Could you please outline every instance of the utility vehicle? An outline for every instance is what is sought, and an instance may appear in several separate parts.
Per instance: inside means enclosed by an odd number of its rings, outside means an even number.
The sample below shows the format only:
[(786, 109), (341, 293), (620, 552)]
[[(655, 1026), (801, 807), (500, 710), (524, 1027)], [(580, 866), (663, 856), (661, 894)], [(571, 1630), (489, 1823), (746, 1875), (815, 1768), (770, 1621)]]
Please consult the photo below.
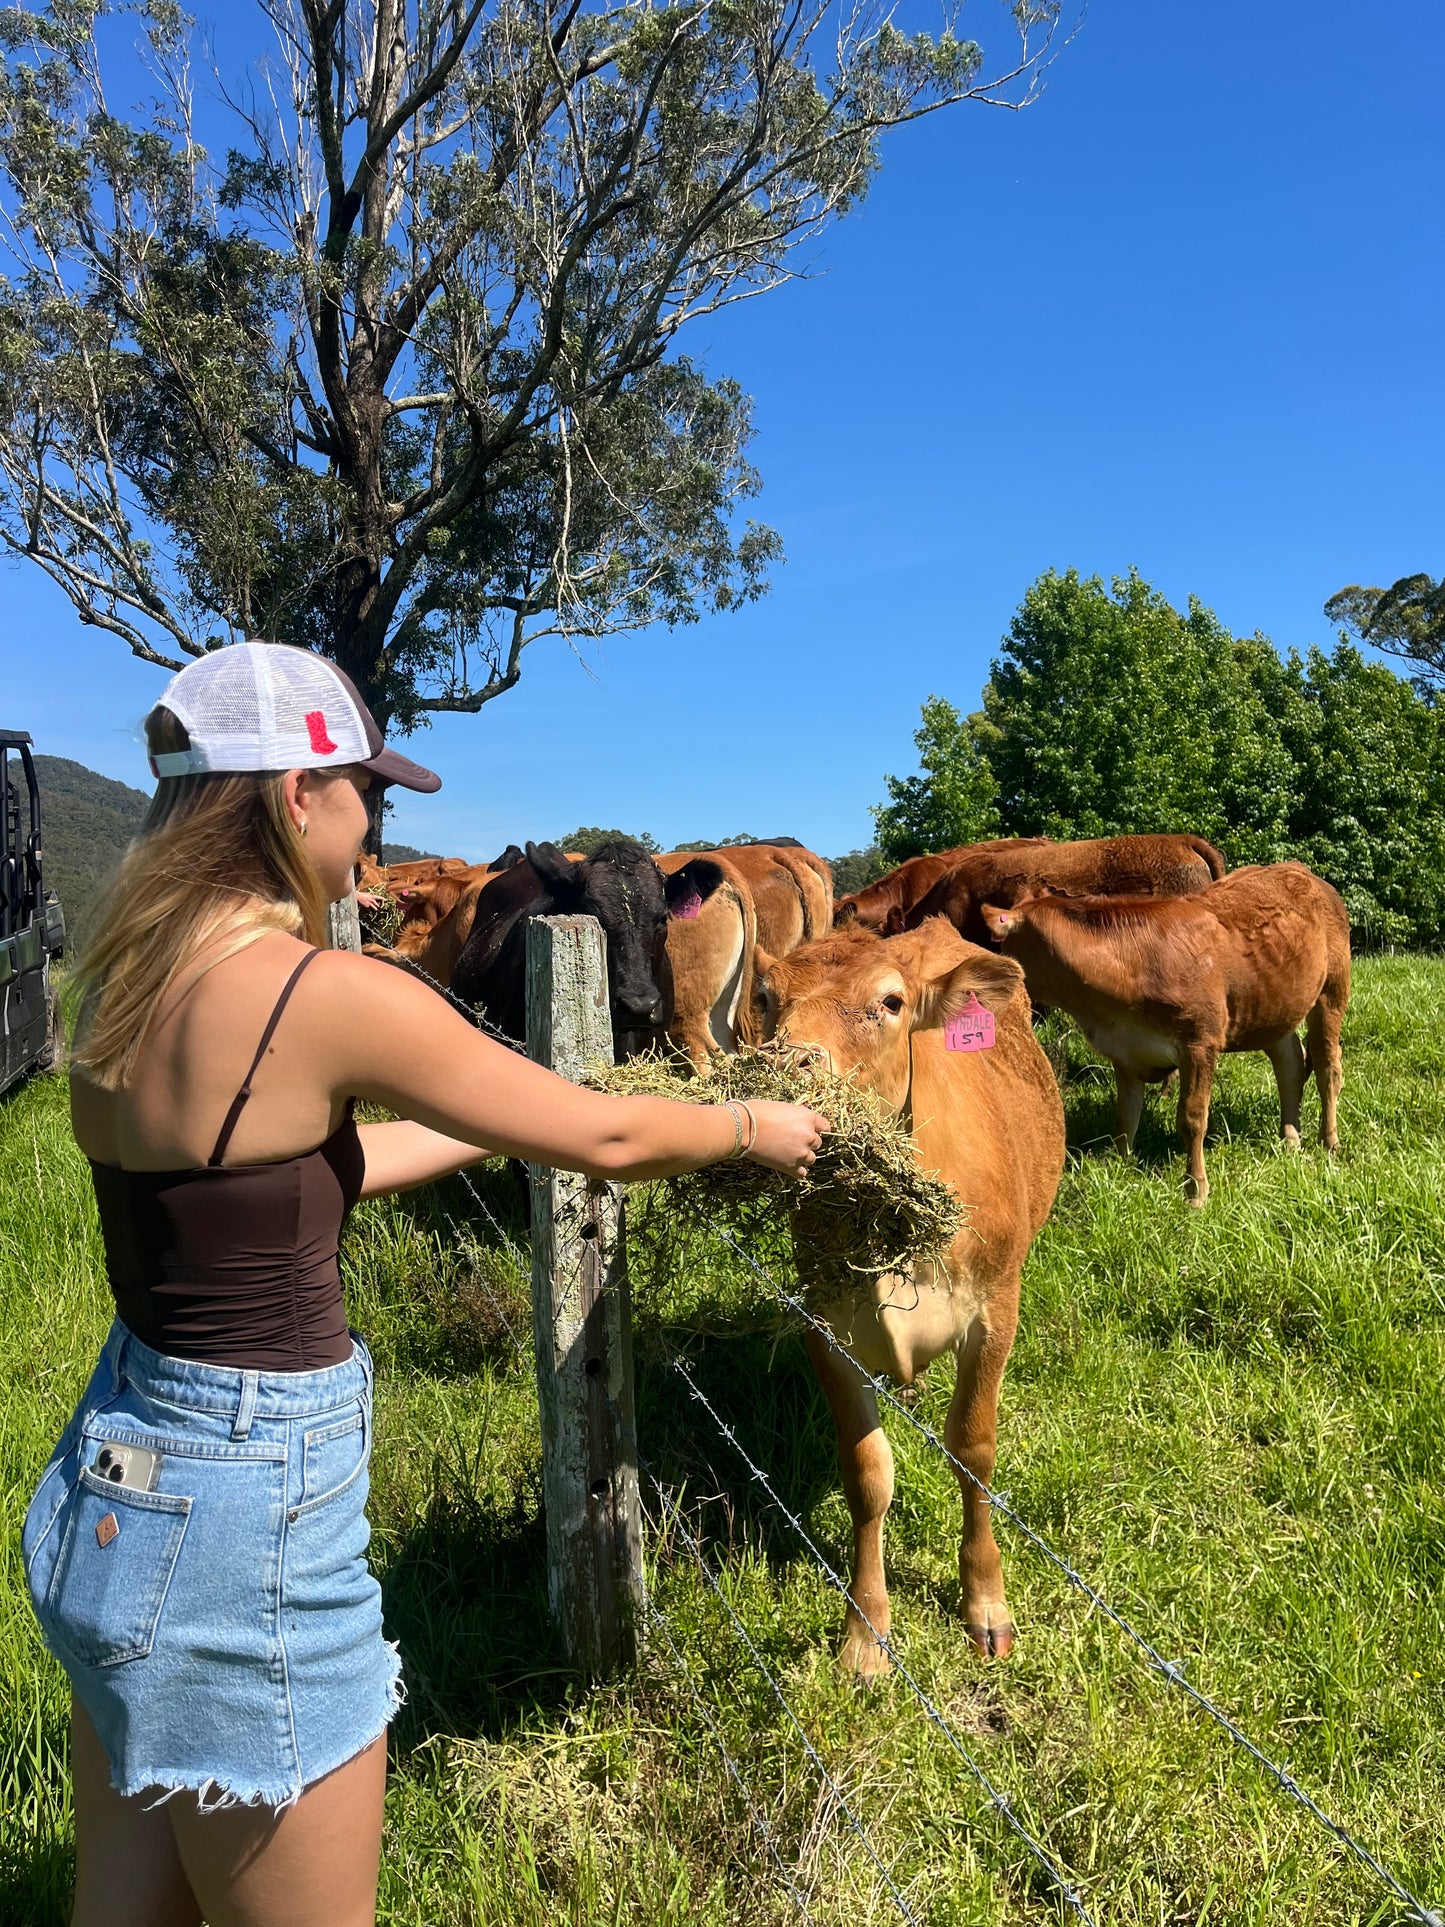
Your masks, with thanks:
[(59, 1057), (62, 1034), (57, 991), (51, 981), (51, 964), (64, 954), (65, 920), (58, 894), (44, 886), (40, 796), (28, 732), (0, 729), (0, 1093), (31, 1072), (51, 1068)]

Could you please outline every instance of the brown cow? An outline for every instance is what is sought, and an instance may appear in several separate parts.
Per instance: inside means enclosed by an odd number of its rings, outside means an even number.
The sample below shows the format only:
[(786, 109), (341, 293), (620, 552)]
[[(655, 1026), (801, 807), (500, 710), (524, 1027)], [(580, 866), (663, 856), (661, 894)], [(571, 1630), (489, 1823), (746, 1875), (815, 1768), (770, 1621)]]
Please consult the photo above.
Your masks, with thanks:
[(911, 858), (858, 891), (838, 898), (834, 910), (834, 927), (844, 927), (855, 922), (882, 935), (898, 934), (905, 926), (905, 919), (941, 878), (951, 872), (964, 858), (980, 852), (1003, 851), (1016, 852), (1028, 846), (1046, 844), (1051, 840), (1043, 837), (988, 840)]
[[(757, 923), (751, 890), (726, 849), (708, 853), (723, 875), (722, 885), (705, 901), (685, 901), (667, 923), (666, 948), (673, 984), (673, 1016), (668, 1028), (670, 1042), (685, 1052), (696, 1070), (704, 1072), (715, 1053), (734, 1054), (740, 1043), (750, 1041), (753, 1004), (754, 955), (757, 943)], [(684, 869), (697, 852), (672, 852), (655, 859), (666, 876)]]
[(447, 892), (443, 913), (432, 923), (404, 923), (394, 946), (394, 951), (439, 984), (449, 986), (463, 947), (471, 930), (483, 891), (500, 872), (486, 870), (481, 875), (459, 878), (454, 892)]
[(381, 865), (373, 856), (363, 852), (358, 861), (358, 888), (378, 894), (393, 893), (395, 886), (428, 882), (447, 874), (470, 867), (463, 858), (429, 857), (410, 860), (390, 865)]
[(755, 843), (731, 845), (701, 853), (711, 858), (726, 860), (746, 880), (752, 895), (757, 921), (757, 940), (765, 951), (775, 956), (785, 955), (802, 943), (827, 933), (831, 918), (831, 886), (824, 886), (820, 872), (825, 868), (823, 860), (797, 845)]
[[(1272, 1062), (1280, 1098), (1282, 1139), (1298, 1150), (1302, 1089), (1312, 1069), (1320, 1092), (1322, 1143), (1337, 1149), (1337, 1103), (1341, 1080), (1340, 1032), (1350, 989), (1350, 926), (1338, 893), (1300, 863), (1237, 870), (1197, 895), (1173, 899), (1043, 898), (983, 910), (984, 920), (1005, 952), (1021, 963), (1033, 996), (1071, 1012), (1096, 1050), (1113, 1061), (1117, 1083), (1117, 1149), (1131, 1152), (1146, 1084), (1179, 1070), (1178, 1128), (1187, 1152), (1186, 1195), (1199, 1206), (1209, 1194), (1203, 1152), (1214, 1069), (1220, 1052), (1262, 1050)], [(1307, 1027), (1308, 1056), (1296, 1035), (1302, 1021)]]
[[(1065, 1151), (1062, 1107), (1055, 1079), (1034, 1037), (1020, 970), (961, 939), (939, 919), (886, 941), (857, 927), (836, 933), (776, 961), (760, 957), (767, 1027), (781, 1044), (815, 1050), (910, 1118), (919, 1163), (943, 1176), (969, 1205), (969, 1220), (940, 1262), (918, 1264), (910, 1278), (860, 1279), (844, 1289), (814, 1278), (816, 1315), (867, 1371), (908, 1383), (945, 1351), (956, 1358), (956, 1385), (944, 1431), (947, 1448), (986, 1486), (994, 1472), (998, 1392), (1017, 1323), (1020, 1266), (1054, 1199)], [(891, 1626), (883, 1558), (883, 1522), (893, 1491), (892, 1457), (870, 1384), (814, 1330), (807, 1348), (832, 1410), (854, 1534), (852, 1596), (843, 1631), (842, 1659), (864, 1678), (886, 1671), (889, 1663), (866, 1623), (885, 1635)], [(962, 1614), (970, 1637), (984, 1653), (1007, 1653), (1015, 1636), (987, 1502), (973, 1483), (960, 1476), (964, 1521), (959, 1557)], [(947, 1048), (943, 1026), (974, 995), (995, 1014), (996, 1040), (990, 1049)], [(796, 1236), (800, 1276), (809, 1277), (804, 1218)]]
[(1156, 834), (1064, 842), (1039, 842), (983, 848), (966, 854), (906, 915), (906, 927), (913, 927), (932, 915), (945, 915), (966, 940), (987, 944), (990, 934), (981, 914), (984, 903), (1006, 906), (1035, 895), (1173, 897), (1203, 890), (1225, 873), (1224, 856), (1200, 836), (1180, 834)]

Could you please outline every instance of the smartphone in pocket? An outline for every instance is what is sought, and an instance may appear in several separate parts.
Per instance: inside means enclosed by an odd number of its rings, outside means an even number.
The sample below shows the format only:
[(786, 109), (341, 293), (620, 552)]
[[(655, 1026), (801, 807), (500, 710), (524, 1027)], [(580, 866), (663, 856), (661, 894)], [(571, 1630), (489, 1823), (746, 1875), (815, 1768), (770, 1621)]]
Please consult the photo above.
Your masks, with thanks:
[(150, 1492), (156, 1489), (163, 1456), (159, 1451), (146, 1447), (114, 1441), (102, 1441), (91, 1469), (95, 1476), (108, 1482), (135, 1490)]

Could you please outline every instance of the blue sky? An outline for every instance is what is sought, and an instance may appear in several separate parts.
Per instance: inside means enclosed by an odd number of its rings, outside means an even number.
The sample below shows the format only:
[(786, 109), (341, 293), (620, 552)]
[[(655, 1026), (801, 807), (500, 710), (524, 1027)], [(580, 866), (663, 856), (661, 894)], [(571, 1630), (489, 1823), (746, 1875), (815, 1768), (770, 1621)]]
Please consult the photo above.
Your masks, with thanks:
[[(400, 797), (392, 834), (428, 848), (475, 857), (583, 822), (649, 830), (665, 842), (730, 833), (795, 834), (830, 855), (867, 841), (885, 771), (909, 771), (919, 703), (935, 690), (970, 708), (1026, 584), (1047, 566), (1110, 574), (1135, 565), (1177, 603), (1197, 593), (1236, 631), (1265, 630), (1281, 647), (1331, 641), (1320, 605), (1341, 584), (1440, 570), (1445, 486), (1445, 15), (1434, 0), (1383, 8), (1325, 0), (1310, 9), (1095, 0), (1081, 33), (1055, 64), (1043, 101), (1021, 116), (969, 106), (893, 134), (870, 198), (812, 251), (812, 278), (704, 324), (687, 349), (756, 397), (759, 517), (780, 530), (788, 555), (769, 598), (737, 615), (614, 641), (580, 661), (555, 641), (537, 645), (519, 688), (474, 718), (443, 718), (406, 746), (445, 777), (438, 798)], [(110, 638), (87, 633), (38, 574), (4, 565), (1, 721), (32, 730), (40, 747), (148, 787), (135, 727), (164, 680)], [(964, 22), (1002, 49), (999, 8), (973, 0)]]

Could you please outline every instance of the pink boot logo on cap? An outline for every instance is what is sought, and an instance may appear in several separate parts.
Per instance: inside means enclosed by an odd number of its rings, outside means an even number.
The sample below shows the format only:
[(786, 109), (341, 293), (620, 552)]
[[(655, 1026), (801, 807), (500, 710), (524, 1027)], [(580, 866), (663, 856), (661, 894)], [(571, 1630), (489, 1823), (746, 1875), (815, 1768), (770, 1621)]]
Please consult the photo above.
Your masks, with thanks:
[(304, 719), (308, 730), (312, 750), (319, 754), (328, 754), (336, 752), (337, 744), (329, 738), (324, 711), (317, 710), (306, 714)]

